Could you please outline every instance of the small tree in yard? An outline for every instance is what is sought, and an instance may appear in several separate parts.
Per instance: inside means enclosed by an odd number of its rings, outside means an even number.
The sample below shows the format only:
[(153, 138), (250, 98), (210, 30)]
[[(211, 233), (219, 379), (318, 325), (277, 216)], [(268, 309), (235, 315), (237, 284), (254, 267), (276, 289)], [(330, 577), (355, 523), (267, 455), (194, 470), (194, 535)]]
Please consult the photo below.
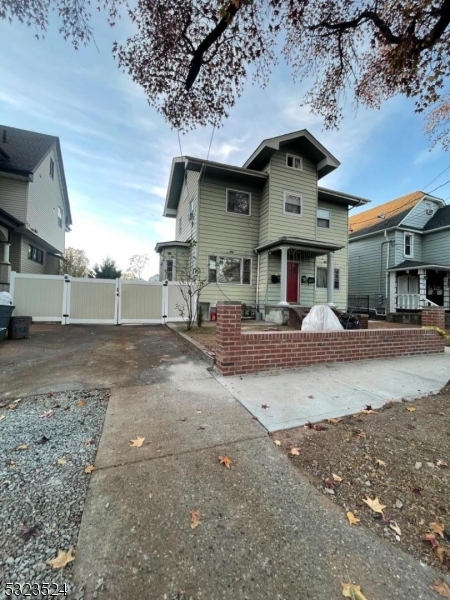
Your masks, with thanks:
[(90, 275), (94, 278), (103, 279), (116, 279), (121, 277), (122, 272), (117, 266), (116, 262), (110, 257), (106, 257), (100, 265), (96, 264), (93, 269), (93, 273)]
[(189, 251), (189, 257), (186, 263), (177, 264), (177, 280), (176, 284), (184, 301), (184, 304), (177, 303), (176, 307), (180, 315), (186, 323), (187, 330), (191, 330), (195, 320), (200, 327), (202, 323), (202, 317), (199, 318), (200, 310), (199, 300), (201, 291), (209, 284), (208, 279), (196, 265), (193, 251), (196, 245), (196, 241), (191, 241)]
[(89, 273), (89, 261), (84, 250), (68, 247), (65, 251), (59, 265), (58, 273), (62, 275), (66, 274), (72, 277), (81, 277), (79, 278), (87, 277)]
[(130, 274), (132, 279), (142, 279), (142, 273), (149, 261), (149, 257), (147, 253), (142, 255), (134, 255), (130, 258), (129, 263), (128, 274)]

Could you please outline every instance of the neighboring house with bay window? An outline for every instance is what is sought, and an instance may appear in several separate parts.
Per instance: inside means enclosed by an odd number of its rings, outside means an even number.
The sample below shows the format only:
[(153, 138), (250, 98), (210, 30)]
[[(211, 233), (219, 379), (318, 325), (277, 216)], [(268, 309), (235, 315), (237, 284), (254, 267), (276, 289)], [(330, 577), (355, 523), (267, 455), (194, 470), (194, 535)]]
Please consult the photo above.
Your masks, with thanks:
[(54, 136), (0, 125), (0, 264), (11, 264), (11, 269), (17, 272), (33, 274), (56, 274), (65, 246), (65, 233), (69, 230), (72, 221), (59, 138)]
[(443, 200), (420, 191), (417, 191), (351, 216), (349, 225), (349, 295), (369, 295), (370, 311), (375, 313), (396, 315), (410, 315), (421, 310), (425, 306), (438, 305), (450, 310), (449, 280), (450, 268), (450, 208)]
[(177, 280), (188, 262), (198, 267), (210, 283), (202, 290), (200, 300), (206, 317), (219, 300), (239, 301), (264, 313), (266, 319), (280, 321), (287, 305), (309, 307), (319, 303), (330, 303), (343, 310), (347, 307), (348, 241), (348, 209), (369, 202), (361, 198), (319, 186), (319, 181), (339, 166), (339, 161), (306, 130), (263, 140), (242, 167), (186, 156), (173, 159), (166, 200), (163, 215), (176, 220), (176, 240), (158, 243), (155, 249), (160, 255), (160, 279)]

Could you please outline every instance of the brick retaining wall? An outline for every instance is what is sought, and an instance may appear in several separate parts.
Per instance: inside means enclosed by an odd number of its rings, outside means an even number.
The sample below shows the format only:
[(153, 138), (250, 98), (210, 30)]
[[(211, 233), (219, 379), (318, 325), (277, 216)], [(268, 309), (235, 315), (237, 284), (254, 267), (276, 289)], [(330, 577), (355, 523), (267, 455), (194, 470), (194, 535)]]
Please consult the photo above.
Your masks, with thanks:
[[(217, 302), (217, 327), (216, 366), (223, 375), (235, 375), (279, 368), (290, 368), (321, 363), (344, 362), (359, 360), (400, 356), (433, 354), (444, 352), (444, 340), (436, 331), (424, 329), (392, 329), (325, 332), (303, 332), (299, 331), (279, 332), (241, 332), (241, 303), (229, 302)], [(441, 322), (441, 310), (432, 308), (432, 312), (426, 317), (428, 326), (437, 324), (430, 321)]]

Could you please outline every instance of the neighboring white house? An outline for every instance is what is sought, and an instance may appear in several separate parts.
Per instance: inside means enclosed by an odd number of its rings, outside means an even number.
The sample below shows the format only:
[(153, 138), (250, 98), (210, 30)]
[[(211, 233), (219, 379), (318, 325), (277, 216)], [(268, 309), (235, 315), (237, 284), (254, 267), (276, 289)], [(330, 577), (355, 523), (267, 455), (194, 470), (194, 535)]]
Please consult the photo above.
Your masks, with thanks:
[[(16, 272), (36, 274), (56, 274), (60, 259), (65, 249), (65, 233), (70, 230), (72, 221), (59, 138), (53, 136), (0, 125), (0, 260), (2, 265), (6, 265)], [(0, 283), (5, 283), (3, 271)]]

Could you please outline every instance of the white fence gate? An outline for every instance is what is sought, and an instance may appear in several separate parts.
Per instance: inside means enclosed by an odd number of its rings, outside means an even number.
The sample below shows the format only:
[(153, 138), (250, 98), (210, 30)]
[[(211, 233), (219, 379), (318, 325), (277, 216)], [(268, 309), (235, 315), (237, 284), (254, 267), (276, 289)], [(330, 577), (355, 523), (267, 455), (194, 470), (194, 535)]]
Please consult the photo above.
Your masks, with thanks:
[(10, 292), (15, 306), (14, 316), (32, 316), (33, 321), (57, 322), (64, 325), (75, 324), (161, 324), (168, 322), (183, 322), (178, 306), (186, 305), (177, 283), (147, 282), (138, 280), (74, 278), (62, 276), (22, 274), (11, 272)]

